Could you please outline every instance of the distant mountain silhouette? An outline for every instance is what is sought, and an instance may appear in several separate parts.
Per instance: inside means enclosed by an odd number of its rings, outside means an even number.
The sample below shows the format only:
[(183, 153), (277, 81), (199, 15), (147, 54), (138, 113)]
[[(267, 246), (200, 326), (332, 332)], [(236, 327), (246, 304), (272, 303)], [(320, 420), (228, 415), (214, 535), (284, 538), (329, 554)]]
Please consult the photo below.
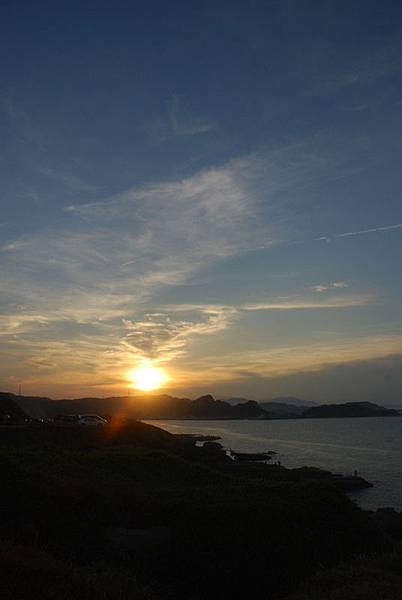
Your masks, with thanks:
[[(381, 416), (394, 416), (400, 414), (397, 410), (385, 408), (369, 402), (359, 402), (343, 404), (322, 405), (310, 407), (296, 405), (293, 398), (288, 397), (260, 403), (252, 400), (245, 400), (234, 405), (222, 400), (216, 400), (212, 395), (205, 395), (193, 400), (171, 396), (166, 394), (148, 394), (131, 396), (102, 398), (90, 397), (74, 399), (53, 400), (45, 397), (36, 397), (18, 396), (8, 393), (0, 393), (0, 414), (11, 414), (21, 419), (28, 415), (34, 418), (52, 418), (61, 414), (81, 414), (90, 413), (139, 419), (258, 419), (338, 417)], [(281, 402), (277, 400), (293, 400), (292, 403)]]
[(277, 416), (277, 418), (291, 418), (298, 417), (302, 416), (305, 411), (309, 408), (307, 405), (297, 405), (285, 403), (274, 401), (260, 402), (260, 406), (265, 410)]
[(242, 397), (222, 397), (218, 399), (222, 401), (233, 405), (235, 405), (241, 403), (245, 403), (249, 401), (249, 399)]
[[(274, 397), (270, 399), (264, 400), (257, 400), (260, 405), (272, 403), (282, 404), (307, 407), (313, 406), (317, 406), (318, 403), (307, 400), (301, 399), (297, 397), (289, 396), (282, 396), (278, 397)], [(223, 397), (219, 399), (232, 404), (244, 403), (250, 401), (248, 398), (242, 397)]]
[(297, 397), (289, 396), (278, 396), (280, 397), (275, 397), (268, 401), (266, 402), (275, 402), (275, 403), (291, 405), (296, 406), (301, 406), (305, 407), (316, 406), (318, 405), (318, 403), (307, 400), (301, 399)]
[[(272, 416), (272, 418), (296, 418), (301, 416), (306, 409), (312, 406), (317, 406), (316, 403), (309, 401), (300, 399), (296, 397), (277, 397), (270, 400), (260, 401), (258, 403), (261, 408)], [(254, 402), (245, 398), (239, 397), (233, 397), (225, 399), (225, 401), (233, 405), (242, 403), (243, 405), (250, 402)]]
[(312, 418), (316, 418), (323, 417), (327, 418), (352, 417), (363, 417), (386, 416), (396, 416), (400, 413), (394, 409), (388, 409), (369, 402), (349, 402), (351, 403), (339, 404), (321, 405), (307, 409), (303, 414), (303, 417)]
[(238, 418), (248, 418), (255, 417), (257, 418), (263, 416), (267, 419), (267, 416), (273, 416), (269, 412), (264, 410), (258, 402), (250, 400), (237, 404), (233, 406), (233, 410), (236, 414)]
[(256, 401), (247, 401), (234, 406), (224, 401), (216, 400), (210, 395), (203, 396), (195, 400), (174, 397), (164, 394), (148, 394), (122, 397), (65, 399), (56, 401), (48, 398), (22, 397), (14, 396), (16, 403), (21, 407), (31, 416), (35, 418), (51, 418), (61, 414), (72, 414), (93, 413), (101, 415), (120, 415), (132, 418), (180, 419), (184, 418), (191, 419), (223, 419), (268, 418), (272, 416), (261, 408)]

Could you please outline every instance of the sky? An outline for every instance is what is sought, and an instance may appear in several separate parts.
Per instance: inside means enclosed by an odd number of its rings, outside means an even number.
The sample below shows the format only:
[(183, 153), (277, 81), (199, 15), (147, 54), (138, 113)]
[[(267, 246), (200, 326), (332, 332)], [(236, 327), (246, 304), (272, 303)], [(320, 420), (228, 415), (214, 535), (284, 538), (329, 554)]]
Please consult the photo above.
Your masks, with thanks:
[(2, 2), (0, 5), (0, 389), (55, 397), (100, 396), (127, 393), (129, 370), (146, 363), (163, 368), (169, 377), (164, 392), (192, 397), (210, 392), (218, 397), (241, 396), (258, 399), (292, 395), (318, 402), (366, 400), (402, 405), (402, 167), (402, 4), (391, 0), (310, 0), (126, 1)]

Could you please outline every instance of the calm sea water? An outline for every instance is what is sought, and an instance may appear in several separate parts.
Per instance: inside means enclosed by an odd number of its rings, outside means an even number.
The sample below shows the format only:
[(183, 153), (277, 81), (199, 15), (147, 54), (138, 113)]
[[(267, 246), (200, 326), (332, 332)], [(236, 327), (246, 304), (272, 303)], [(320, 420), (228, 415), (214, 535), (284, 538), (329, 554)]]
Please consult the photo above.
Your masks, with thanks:
[(280, 460), (284, 467), (314, 466), (345, 474), (351, 474), (355, 471), (375, 485), (372, 489), (356, 492), (349, 495), (363, 507), (372, 509), (390, 505), (402, 511), (402, 417), (374, 418), (314, 419), (259, 421), (252, 420), (218, 421), (199, 421), (187, 420), (183, 421), (161, 420), (149, 422), (173, 433), (195, 433), (220, 435), (224, 446), (239, 451), (264, 451), (273, 450), (278, 453), (273, 460)]

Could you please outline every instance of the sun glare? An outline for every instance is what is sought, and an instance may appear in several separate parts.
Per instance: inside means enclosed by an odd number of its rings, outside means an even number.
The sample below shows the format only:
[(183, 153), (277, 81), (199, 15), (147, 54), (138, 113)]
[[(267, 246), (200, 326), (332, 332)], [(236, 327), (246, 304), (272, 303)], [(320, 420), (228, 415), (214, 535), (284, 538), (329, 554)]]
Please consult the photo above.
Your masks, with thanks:
[(132, 382), (134, 387), (139, 390), (144, 391), (151, 391), (159, 388), (167, 381), (167, 377), (164, 371), (160, 368), (155, 367), (151, 366), (143, 366), (133, 370), (129, 373), (129, 377)]

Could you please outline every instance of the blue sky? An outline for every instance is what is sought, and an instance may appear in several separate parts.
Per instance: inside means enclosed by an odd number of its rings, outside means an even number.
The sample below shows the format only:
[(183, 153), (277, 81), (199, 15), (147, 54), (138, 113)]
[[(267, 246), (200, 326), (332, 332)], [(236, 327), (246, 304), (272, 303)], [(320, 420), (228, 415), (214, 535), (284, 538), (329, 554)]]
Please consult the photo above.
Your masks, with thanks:
[(402, 402), (402, 312), (401, 308), (402, 188), (402, 8), (398, 2), (326, 0), (245, 2), (100, 2), (3, 2), (0, 9), (1, 82), (0, 87), (0, 325), (0, 388), (15, 391), (21, 381), (25, 392), (47, 394), (55, 397), (121, 393), (127, 388), (127, 372), (146, 360), (167, 369), (169, 392), (192, 396), (206, 392), (260, 398), (292, 394), (320, 401), (368, 399), (390, 403)]

